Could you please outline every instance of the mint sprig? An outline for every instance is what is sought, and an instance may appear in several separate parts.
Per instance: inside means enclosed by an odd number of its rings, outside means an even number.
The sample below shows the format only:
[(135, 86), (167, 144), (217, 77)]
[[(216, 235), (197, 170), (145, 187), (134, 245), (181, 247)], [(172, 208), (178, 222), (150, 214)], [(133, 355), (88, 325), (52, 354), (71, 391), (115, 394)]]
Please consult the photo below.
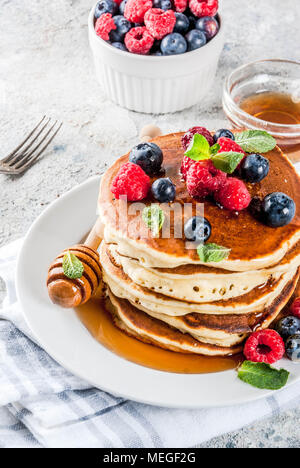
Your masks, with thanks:
[(262, 389), (278, 390), (286, 385), (289, 376), (289, 372), (284, 369), (279, 370), (272, 367), (268, 364), (264, 363), (256, 363), (249, 361), (244, 361), (238, 371), (238, 378), (244, 382), (249, 384), (257, 388)]
[(265, 131), (259, 130), (248, 130), (235, 134), (235, 139), (236, 143), (240, 145), (245, 152), (251, 153), (256, 152), (261, 153), (265, 153), (272, 150), (276, 145), (276, 141), (270, 134)]
[(71, 279), (76, 279), (82, 277), (84, 270), (84, 266), (82, 262), (77, 258), (75, 254), (73, 254), (69, 251), (67, 251), (63, 258), (62, 266), (65, 277), (66, 276)]
[(142, 217), (143, 221), (149, 229), (150, 229), (154, 236), (157, 236), (163, 225), (165, 218), (165, 216), (163, 210), (156, 204), (152, 204), (151, 206), (145, 207), (142, 213)]
[(186, 156), (195, 161), (210, 159), (211, 155), (211, 149), (209, 144), (207, 140), (204, 136), (199, 134), (195, 134), (186, 152), (185, 151), (185, 156)]
[(195, 134), (185, 154), (188, 157), (194, 161), (199, 161), (211, 159), (215, 167), (229, 174), (233, 173), (236, 168), (244, 156), (242, 153), (232, 152), (227, 152), (217, 153), (220, 149), (220, 145), (217, 143), (210, 147), (210, 146), (207, 140), (204, 136), (199, 134)]
[(233, 173), (241, 161), (244, 157), (244, 154), (242, 153), (230, 151), (231, 152), (224, 152), (218, 153), (211, 158), (213, 163), (216, 168), (226, 173), (231, 174)]
[(212, 262), (219, 262), (224, 259), (228, 257), (230, 253), (230, 249), (213, 243), (209, 243), (207, 244), (200, 244), (197, 248), (197, 252), (199, 257), (201, 261), (205, 263)]

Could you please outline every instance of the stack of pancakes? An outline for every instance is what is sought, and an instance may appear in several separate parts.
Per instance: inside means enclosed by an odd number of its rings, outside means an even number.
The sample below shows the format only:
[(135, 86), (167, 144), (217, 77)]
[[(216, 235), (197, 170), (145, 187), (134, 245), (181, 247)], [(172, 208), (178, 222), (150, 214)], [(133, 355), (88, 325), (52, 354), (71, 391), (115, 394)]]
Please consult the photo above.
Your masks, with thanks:
[[(252, 197), (263, 197), (275, 191), (281, 191), (293, 198), (296, 204), (296, 215), (289, 225), (278, 228), (271, 228), (259, 221), (247, 210), (236, 213), (221, 209), (212, 200), (205, 201), (203, 214), (211, 224), (212, 230), (209, 242), (224, 246), (230, 249), (229, 257), (217, 263), (202, 263), (195, 248), (188, 247), (184, 236), (177, 238), (174, 226), (183, 226), (186, 221), (183, 209), (165, 215), (170, 217), (170, 238), (152, 235), (142, 220), (141, 212), (136, 205), (115, 199), (110, 190), (111, 182), (122, 164), (128, 161), (128, 154), (122, 157), (103, 175), (99, 198), (100, 216), (104, 224), (104, 239), (100, 248), (100, 259), (114, 320), (117, 326), (129, 334), (145, 342), (176, 351), (196, 353), (213, 356), (234, 354), (241, 351), (243, 341), (252, 331), (269, 327), (293, 294), (298, 281), (300, 261), (300, 182), (294, 168), (277, 147), (265, 155), (270, 161), (270, 173), (261, 183), (247, 185)], [(176, 203), (183, 205), (188, 202), (196, 209), (197, 201), (190, 197), (180, 174), (180, 167), (183, 154), (180, 141), (182, 134), (178, 133), (159, 137), (153, 140), (162, 150), (164, 155), (163, 172), (157, 177), (170, 177), (176, 186)], [(142, 202), (148, 205), (157, 202), (150, 196)], [(128, 217), (126, 223), (121, 216), (125, 209)]]

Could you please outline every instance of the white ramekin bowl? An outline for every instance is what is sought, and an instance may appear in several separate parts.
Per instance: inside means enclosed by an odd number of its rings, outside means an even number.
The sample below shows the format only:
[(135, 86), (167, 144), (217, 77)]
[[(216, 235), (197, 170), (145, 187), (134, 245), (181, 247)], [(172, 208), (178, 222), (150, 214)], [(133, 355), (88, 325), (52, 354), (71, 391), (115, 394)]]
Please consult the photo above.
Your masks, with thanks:
[(166, 113), (179, 111), (192, 106), (204, 98), (213, 83), (219, 59), (224, 43), (224, 25), (220, 19), (220, 29), (217, 35), (205, 46), (194, 51), (179, 55), (167, 56), (148, 56), (138, 55), (119, 50), (97, 36), (94, 29), (94, 17), (95, 5), (91, 10), (88, 21), (90, 46), (92, 50), (98, 82), (103, 86), (108, 97), (117, 104), (130, 110), (146, 113)]

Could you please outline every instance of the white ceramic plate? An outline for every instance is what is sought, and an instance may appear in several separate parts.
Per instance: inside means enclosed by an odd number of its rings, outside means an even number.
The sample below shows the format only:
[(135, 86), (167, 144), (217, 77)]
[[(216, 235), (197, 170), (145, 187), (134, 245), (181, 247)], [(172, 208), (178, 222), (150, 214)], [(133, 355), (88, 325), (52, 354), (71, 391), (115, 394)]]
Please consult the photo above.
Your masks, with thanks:
[[(58, 253), (68, 246), (79, 241), (90, 229), (96, 219), (96, 206), (100, 177), (94, 177), (66, 194), (50, 205), (34, 223), (27, 234), (18, 262), (17, 275), (17, 293), (27, 322), (43, 348), (58, 362), (68, 370), (97, 387), (113, 394), (134, 400), (159, 406), (192, 408), (201, 407), (212, 407), (241, 404), (264, 397), (272, 392), (256, 389), (238, 380), (235, 370), (212, 374), (188, 375), (163, 372), (150, 369), (130, 362), (116, 355), (95, 341), (79, 320), (74, 311), (62, 309), (52, 304), (47, 296), (46, 279), (48, 266)], [(300, 367), (287, 360), (278, 363), (291, 372), (288, 386), (300, 379)]]

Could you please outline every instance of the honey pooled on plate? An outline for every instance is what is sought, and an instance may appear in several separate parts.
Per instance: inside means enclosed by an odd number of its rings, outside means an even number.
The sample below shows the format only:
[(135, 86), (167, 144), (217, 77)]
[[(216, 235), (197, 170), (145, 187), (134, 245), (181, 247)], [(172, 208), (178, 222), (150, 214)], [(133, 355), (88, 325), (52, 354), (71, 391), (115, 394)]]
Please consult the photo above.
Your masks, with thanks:
[(236, 368), (243, 362), (243, 357), (241, 354), (225, 357), (212, 357), (175, 352), (163, 349), (153, 345), (144, 343), (136, 339), (129, 336), (114, 325), (110, 312), (107, 309), (109, 303), (93, 298), (87, 303), (75, 309), (77, 314), (83, 324), (95, 339), (104, 346), (116, 354), (125, 359), (140, 365), (162, 371), (169, 372), (191, 374), (195, 374), (219, 372)]

